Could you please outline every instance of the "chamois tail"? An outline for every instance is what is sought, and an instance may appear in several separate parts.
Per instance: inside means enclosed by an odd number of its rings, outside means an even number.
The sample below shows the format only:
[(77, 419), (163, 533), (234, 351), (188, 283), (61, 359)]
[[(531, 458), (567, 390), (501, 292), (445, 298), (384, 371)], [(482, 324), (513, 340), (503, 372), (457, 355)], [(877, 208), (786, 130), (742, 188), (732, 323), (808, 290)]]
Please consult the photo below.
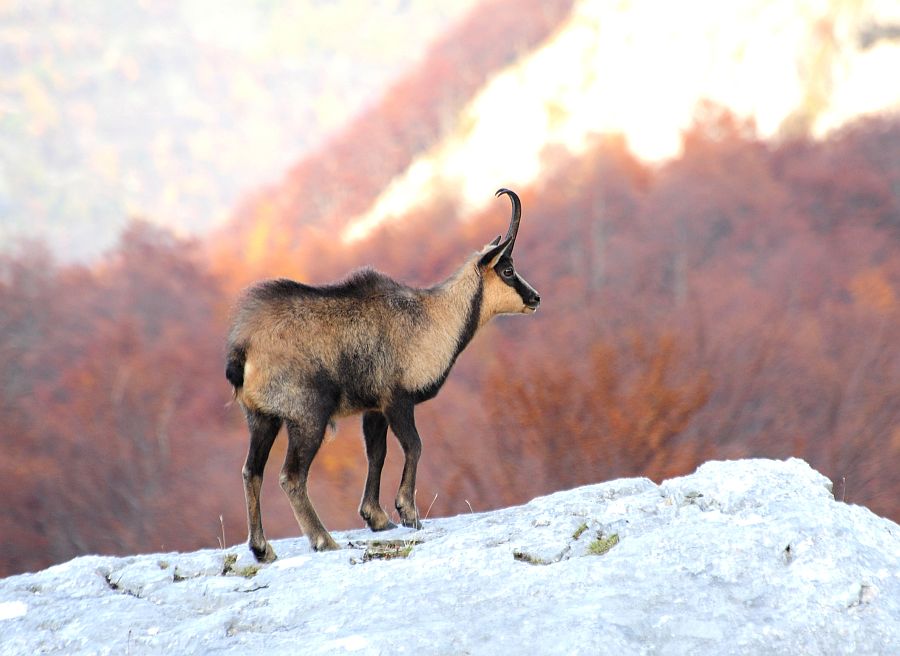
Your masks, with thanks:
[(234, 388), (235, 395), (243, 385), (244, 381), (244, 369), (246, 361), (246, 349), (242, 346), (232, 346), (226, 360), (225, 376)]

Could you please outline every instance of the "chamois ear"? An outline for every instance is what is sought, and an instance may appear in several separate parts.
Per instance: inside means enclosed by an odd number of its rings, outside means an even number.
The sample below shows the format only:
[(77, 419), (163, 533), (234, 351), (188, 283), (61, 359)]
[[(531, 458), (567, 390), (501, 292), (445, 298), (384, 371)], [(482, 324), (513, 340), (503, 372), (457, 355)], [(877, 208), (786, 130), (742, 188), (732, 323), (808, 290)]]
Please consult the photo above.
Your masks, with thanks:
[(502, 235), (499, 235), (487, 245), (491, 246), (495, 246), (499, 244), (502, 238)]
[(484, 269), (491, 268), (495, 266), (501, 257), (505, 254), (511, 243), (510, 238), (498, 244), (494, 245), (494, 242), (488, 245), (489, 247), (482, 255), (479, 261), (479, 266)]

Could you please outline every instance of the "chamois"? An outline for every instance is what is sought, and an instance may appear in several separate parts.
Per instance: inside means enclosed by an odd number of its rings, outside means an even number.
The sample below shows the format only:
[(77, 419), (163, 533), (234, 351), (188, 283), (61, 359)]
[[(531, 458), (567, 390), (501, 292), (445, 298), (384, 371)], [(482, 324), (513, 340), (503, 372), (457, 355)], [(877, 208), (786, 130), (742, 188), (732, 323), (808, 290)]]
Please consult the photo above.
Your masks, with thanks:
[(371, 269), (361, 269), (340, 283), (314, 287), (285, 279), (266, 280), (249, 288), (238, 303), (228, 340), (226, 376), (245, 415), (250, 433), (249, 450), (243, 471), (249, 530), (249, 546), (258, 561), (271, 562), (277, 557), (263, 533), (259, 498), (265, 464), (282, 422), (287, 425), (288, 445), (280, 480), (301, 529), (315, 551), (339, 548), (319, 519), (307, 493), (308, 470), (322, 442), (327, 426), (338, 418), (360, 413), (369, 468), (359, 512), (373, 532), (396, 527), (380, 505), (380, 479), (386, 452), (386, 433), (389, 425), (403, 448), (405, 462), (395, 505), (404, 526), (421, 528), (414, 497), (421, 441), (414, 422), (414, 406), (437, 395), (456, 359), (480, 327), (497, 314), (536, 312), (541, 297), (514, 269), (512, 255), (521, 215), (521, 202), (514, 192), (501, 188), (495, 195), (508, 195), (513, 205), (509, 230), (469, 257), (446, 281), (424, 290), (407, 286)]

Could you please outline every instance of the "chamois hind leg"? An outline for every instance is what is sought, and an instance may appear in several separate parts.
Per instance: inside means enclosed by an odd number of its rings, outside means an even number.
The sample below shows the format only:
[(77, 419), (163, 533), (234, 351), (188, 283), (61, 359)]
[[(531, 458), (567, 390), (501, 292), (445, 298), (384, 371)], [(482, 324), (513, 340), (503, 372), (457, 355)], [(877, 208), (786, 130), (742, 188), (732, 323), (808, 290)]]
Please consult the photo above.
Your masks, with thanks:
[(260, 493), (265, 465), (273, 443), (282, 424), (282, 420), (275, 416), (248, 410), (245, 413), (250, 433), (250, 444), (248, 454), (242, 471), (247, 509), (249, 533), (249, 547), (259, 562), (273, 562), (276, 558), (276, 554), (265, 538), (261, 519), (260, 500)]
[(405, 460), (401, 481), (395, 502), (395, 506), (399, 513), (404, 526), (415, 528), (422, 528), (415, 504), (415, 492), (417, 464), (421, 453), (421, 441), (414, 422), (414, 405), (411, 400), (402, 399), (397, 401), (388, 409), (386, 414), (392, 430), (403, 448)]
[(307, 537), (313, 550), (318, 551), (340, 549), (321, 522), (308, 495), (307, 486), (309, 468), (323, 440), (328, 418), (327, 414), (323, 417), (310, 417), (301, 421), (290, 419), (286, 421), (288, 436), (287, 453), (280, 477), (280, 485), (288, 497), (301, 530)]
[(388, 425), (387, 419), (381, 412), (370, 411), (363, 414), (362, 425), (368, 463), (368, 470), (364, 492), (359, 509), (359, 513), (371, 530), (376, 531), (388, 530), (397, 527), (388, 517), (380, 505), (380, 481), (386, 454), (386, 436)]

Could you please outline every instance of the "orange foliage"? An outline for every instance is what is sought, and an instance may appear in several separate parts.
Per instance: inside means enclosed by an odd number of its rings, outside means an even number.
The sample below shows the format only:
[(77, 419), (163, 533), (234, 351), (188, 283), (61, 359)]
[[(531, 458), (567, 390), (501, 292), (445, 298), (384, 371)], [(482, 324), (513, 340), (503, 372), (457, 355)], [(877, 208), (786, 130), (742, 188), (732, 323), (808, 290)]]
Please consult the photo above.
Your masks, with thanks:
[[(277, 187), (263, 190), (240, 206), (235, 219), (216, 238), (212, 248), (216, 265), (244, 284), (262, 275), (272, 275), (259, 258), (265, 254), (271, 262), (302, 261), (302, 256), (309, 253), (304, 244), (318, 237), (317, 229), (333, 230), (367, 208), (392, 178), (406, 168), (416, 156), (447, 135), (461, 109), (493, 74), (544, 40), (569, 13), (574, 0), (484, 0), (431, 46), (421, 63), (387, 89), (375, 106), (363, 113), (311, 155), (297, 164)], [(236, 261), (252, 265), (237, 276), (230, 267)], [(244, 255), (249, 234), (254, 255), (249, 263)]]
[[(544, 182), (522, 192), (525, 214), (516, 248), (517, 265), (545, 299), (535, 317), (498, 319), (475, 338), (437, 399), (420, 407), (417, 417), (424, 444), (417, 502), (434, 516), (519, 502), (539, 493), (620, 476), (643, 475), (659, 478), (685, 473), (705, 459), (802, 456), (837, 482), (836, 495), (900, 520), (900, 309), (895, 298), (900, 285), (900, 118), (866, 120), (821, 142), (761, 143), (750, 127), (709, 106), (687, 136), (684, 156), (654, 170), (628, 154), (621, 139), (600, 139), (579, 159), (555, 153)], [(280, 191), (259, 206), (262, 225), (276, 224), (280, 247), (258, 228), (250, 205), (229, 237), (248, 251), (183, 242), (142, 222), (132, 224), (115, 250), (93, 268), (56, 266), (39, 247), (0, 259), (0, 422), (3, 574), (39, 567), (80, 553), (216, 547), (222, 515), (228, 543), (243, 540), (245, 523), (240, 470), (246, 449), (245, 429), (222, 373), (222, 348), (233, 291), (249, 278), (283, 274), (318, 283), (368, 263), (411, 283), (432, 284), (502, 228), (496, 206), (461, 223), (452, 204), (442, 200), (348, 248), (337, 243), (325, 226), (294, 223), (303, 192), (288, 202)], [(356, 420), (343, 422), (312, 467), (311, 494), (331, 529), (363, 525), (355, 512), (365, 476), (365, 458)], [(277, 484), (278, 440), (262, 495), (269, 536), (297, 535), (296, 524)], [(383, 505), (390, 507), (401, 466), (393, 443), (385, 472)]]
[(597, 340), (582, 361), (559, 360), (557, 352), (538, 350), (523, 362), (505, 356), (493, 362), (484, 382), (484, 399), (494, 432), (500, 437), (502, 456), (530, 472), (514, 492), (528, 496), (614, 477), (641, 475), (663, 478), (690, 468), (699, 460), (695, 449), (679, 443), (678, 437), (709, 396), (709, 376), (703, 372), (675, 381), (681, 361), (672, 335), (660, 335), (649, 344), (647, 339), (633, 338), (631, 348), (624, 351)]

